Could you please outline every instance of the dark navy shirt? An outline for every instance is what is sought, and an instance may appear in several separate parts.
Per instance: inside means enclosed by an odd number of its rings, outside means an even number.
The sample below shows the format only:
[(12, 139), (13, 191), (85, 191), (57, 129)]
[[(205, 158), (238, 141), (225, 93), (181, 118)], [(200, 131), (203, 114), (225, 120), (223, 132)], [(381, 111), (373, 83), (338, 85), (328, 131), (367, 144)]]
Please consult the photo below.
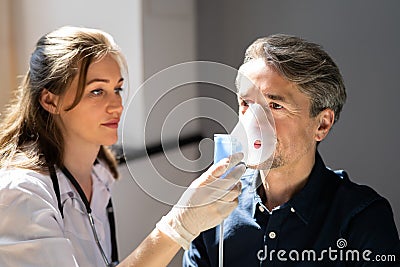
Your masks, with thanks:
[[(239, 198), (239, 205), (224, 222), (224, 266), (231, 267), (264, 266), (400, 266), (400, 243), (391, 208), (387, 200), (368, 187), (351, 182), (345, 172), (341, 171), (334, 172), (326, 168), (321, 158), (317, 152), (315, 164), (304, 188), (300, 191), (289, 201), (269, 212), (255, 189), (260, 184), (258, 172), (253, 170), (247, 170), (241, 179), (242, 183), (242, 193)], [(190, 249), (184, 253), (183, 266), (218, 266), (219, 225), (217, 227), (204, 232), (192, 242)]]

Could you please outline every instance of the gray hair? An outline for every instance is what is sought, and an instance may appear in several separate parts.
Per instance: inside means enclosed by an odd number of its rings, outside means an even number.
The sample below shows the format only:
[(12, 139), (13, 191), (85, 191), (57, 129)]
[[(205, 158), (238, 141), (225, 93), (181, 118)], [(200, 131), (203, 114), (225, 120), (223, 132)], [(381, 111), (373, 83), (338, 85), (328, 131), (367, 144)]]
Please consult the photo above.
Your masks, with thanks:
[(311, 100), (311, 107), (310, 114), (313, 118), (323, 110), (328, 108), (333, 110), (335, 114), (335, 122), (339, 119), (341, 111), (346, 99), (346, 94), (343, 79), (337, 66), (329, 55), (324, 51), (320, 45), (306, 41), (306, 40), (293, 36), (281, 34), (277, 34), (255, 40), (246, 50), (244, 64), (252, 59), (263, 58), (268, 65), (272, 66), (286, 79), (297, 84), (301, 92), (309, 96)]

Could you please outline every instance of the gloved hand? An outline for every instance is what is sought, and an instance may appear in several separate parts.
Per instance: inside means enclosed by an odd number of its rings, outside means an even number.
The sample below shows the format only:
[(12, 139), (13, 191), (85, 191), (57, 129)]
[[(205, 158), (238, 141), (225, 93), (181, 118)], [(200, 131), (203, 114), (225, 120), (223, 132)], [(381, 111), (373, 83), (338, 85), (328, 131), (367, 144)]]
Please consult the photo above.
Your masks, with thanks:
[[(243, 158), (243, 153), (237, 153), (225, 159), (212, 166), (189, 186), (177, 203), (166, 216), (163, 216), (156, 226), (160, 231), (167, 235), (187, 250), (191, 241), (198, 236), (201, 232), (216, 226), (220, 223), (237, 207), (238, 201), (238, 197), (241, 192), (241, 187), (240, 178), (245, 170), (245, 166), (241, 164), (235, 167)], [(228, 170), (230, 172), (223, 178), (219, 178)]]

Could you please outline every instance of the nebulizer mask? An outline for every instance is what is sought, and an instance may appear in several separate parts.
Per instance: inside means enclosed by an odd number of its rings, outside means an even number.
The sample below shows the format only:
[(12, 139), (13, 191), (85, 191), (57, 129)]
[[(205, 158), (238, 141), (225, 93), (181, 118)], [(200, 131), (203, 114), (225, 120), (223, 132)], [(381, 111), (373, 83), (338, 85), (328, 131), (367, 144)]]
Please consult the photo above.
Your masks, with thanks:
[[(258, 169), (266, 171), (271, 167), (276, 144), (275, 124), (268, 104), (264, 96), (258, 88), (245, 76), (239, 73), (237, 79), (238, 97), (242, 102), (239, 113), (239, 118), (238, 122), (230, 134), (214, 134), (214, 163), (235, 153), (242, 152), (244, 155), (243, 161), (247, 167)], [(223, 267), (223, 246), (224, 226), (222, 222), (219, 226), (219, 266)]]
[(228, 156), (241, 151), (244, 155), (243, 161), (247, 166), (259, 169), (269, 169), (272, 163), (272, 159), (276, 144), (276, 137), (274, 120), (266, 100), (258, 88), (253, 85), (248, 79), (243, 76), (239, 75), (238, 78), (239, 83), (238, 88), (238, 97), (242, 99), (246, 104), (241, 109), (238, 122), (230, 134), (214, 134), (214, 163)]

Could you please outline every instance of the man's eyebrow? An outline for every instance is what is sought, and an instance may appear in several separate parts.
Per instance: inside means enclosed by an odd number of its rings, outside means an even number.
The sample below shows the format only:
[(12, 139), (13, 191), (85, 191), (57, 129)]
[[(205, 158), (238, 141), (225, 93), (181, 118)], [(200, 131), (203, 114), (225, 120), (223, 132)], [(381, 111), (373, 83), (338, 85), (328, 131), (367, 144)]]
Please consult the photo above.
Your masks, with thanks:
[[(110, 80), (107, 79), (95, 78), (91, 80), (86, 83), (86, 85), (88, 85), (92, 83), (97, 82), (110, 83)], [(123, 79), (125, 78), (120, 78), (118, 82), (119, 83), (125, 80)]]
[(286, 98), (280, 95), (266, 94), (266, 96), (268, 99), (281, 101), (285, 102), (286, 99), (284, 99)]

